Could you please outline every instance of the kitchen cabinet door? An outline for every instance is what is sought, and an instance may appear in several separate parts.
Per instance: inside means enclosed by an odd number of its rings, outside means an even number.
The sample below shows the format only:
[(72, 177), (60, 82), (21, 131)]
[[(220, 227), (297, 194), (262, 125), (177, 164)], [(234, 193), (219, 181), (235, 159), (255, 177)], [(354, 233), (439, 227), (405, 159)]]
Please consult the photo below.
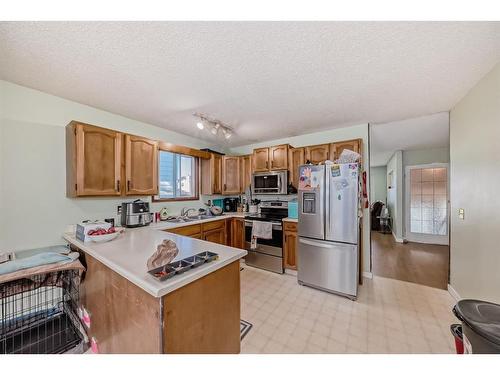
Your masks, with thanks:
[(241, 190), (240, 187), (240, 162), (239, 157), (235, 156), (222, 156), (222, 194), (239, 194)]
[(153, 195), (158, 194), (158, 145), (157, 141), (131, 135), (125, 135), (125, 168), (126, 184), (125, 189), (126, 195)]
[(206, 195), (222, 194), (222, 156), (218, 154), (211, 154), (211, 159), (201, 159), (201, 193)]
[(269, 148), (270, 170), (283, 170), (288, 168), (288, 145), (280, 145), (274, 146)]
[(288, 160), (289, 166), (289, 182), (296, 188), (298, 188), (299, 172), (299, 166), (305, 164), (304, 152), (304, 148), (291, 148), (289, 151), (289, 156)]
[(330, 146), (330, 160), (334, 161), (335, 160), (339, 158), (343, 150), (347, 149), (358, 153), (361, 154), (361, 139), (353, 139), (355, 140), (350, 140), (346, 141), (331, 143)]
[(264, 172), (269, 170), (269, 148), (260, 148), (258, 149), (254, 149), (253, 152), (253, 171), (254, 173), (259, 172)]
[(224, 245), (226, 244), (226, 240), (225, 227), (204, 232), (203, 233), (202, 238), (203, 240), (215, 243)]
[(318, 164), (325, 161), (329, 159), (329, 151), (330, 145), (328, 144), (324, 144), (320, 145), (308, 146), (305, 149), (305, 156), (306, 162), (308, 159), (311, 163), (315, 164)]
[(242, 193), (244, 193), (246, 189), (247, 188), (251, 185), (252, 171), (252, 160), (251, 155), (246, 155), (244, 156), (240, 156), (240, 178), (241, 182), (240, 187)]
[(296, 270), (297, 268), (297, 232), (295, 223), (285, 223), (284, 238), (283, 244), (284, 248), (284, 268)]
[(71, 122), (66, 128), (66, 161), (67, 195), (71, 197), (96, 196), (121, 196), (121, 173), (122, 139), (123, 134), (115, 131), (77, 122)]
[(231, 246), (234, 247), (242, 249), (246, 248), (245, 247), (245, 234), (244, 219), (234, 218), (232, 220), (231, 238), (232, 238), (231, 242)]

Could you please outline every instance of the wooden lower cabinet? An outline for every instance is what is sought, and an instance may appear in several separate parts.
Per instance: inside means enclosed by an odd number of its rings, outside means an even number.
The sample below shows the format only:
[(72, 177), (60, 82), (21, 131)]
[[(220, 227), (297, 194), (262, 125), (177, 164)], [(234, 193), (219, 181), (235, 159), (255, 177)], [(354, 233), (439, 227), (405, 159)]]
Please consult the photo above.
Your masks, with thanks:
[(163, 336), (163, 352), (173, 354), (196, 353), (202, 354), (221, 353), (235, 354), (240, 352), (240, 273), (239, 261), (236, 261), (216, 271), (165, 296), (163, 306), (164, 325)]
[(233, 218), (231, 224), (231, 246), (234, 247), (242, 249), (246, 248), (245, 247), (245, 226), (244, 219), (242, 218)]
[(284, 237), (283, 242), (284, 264), (284, 268), (295, 270), (297, 269), (297, 233), (297, 223), (289, 222), (284, 222)]
[(167, 232), (173, 233), (193, 238), (200, 239), (211, 242), (220, 244), (225, 245), (227, 244), (226, 233), (226, 220), (220, 220), (198, 224), (191, 225), (170, 229), (164, 230)]
[(209, 231), (203, 232), (202, 238), (200, 239), (207, 241), (224, 245), (226, 244), (226, 238), (225, 227), (220, 229), (216, 229)]
[(86, 268), (82, 278), (80, 293), (80, 304), (89, 312), (91, 319), (90, 328), (86, 329), (89, 338), (95, 340), (99, 353), (106, 354), (131, 354), (135, 353), (152, 354), (157, 353), (182, 354), (235, 354), (240, 352), (240, 280), (239, 261), (233, 262), (162, 297), (157, 298), (148, 293), (84, 252), (74, 248), (80, 252), (80, 259)]

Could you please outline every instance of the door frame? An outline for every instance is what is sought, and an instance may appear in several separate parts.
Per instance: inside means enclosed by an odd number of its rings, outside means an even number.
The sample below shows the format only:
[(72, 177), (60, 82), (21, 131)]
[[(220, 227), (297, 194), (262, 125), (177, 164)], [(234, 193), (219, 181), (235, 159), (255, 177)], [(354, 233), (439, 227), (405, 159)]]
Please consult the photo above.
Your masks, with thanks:
[[(450, 218), (450, 200), (449, 177), (449, 163), (431, 163), (429, 164), (422, 164), (405, 166), (404, 177), (405, 211), (404, 216), (405, 229), (404, 238), (410, 242), (425, 243), (430, 244), (445, 245), (449, 246), (450, 228), (449, 224)], [(411, 185), (410, 178), (412, 169), (424, 169), (427, 168), (446, 168), (447, 184), (447, 235), (421, 234), (412, 234), (410, 230), (411, 226), (411, 208), (410, 193)]]

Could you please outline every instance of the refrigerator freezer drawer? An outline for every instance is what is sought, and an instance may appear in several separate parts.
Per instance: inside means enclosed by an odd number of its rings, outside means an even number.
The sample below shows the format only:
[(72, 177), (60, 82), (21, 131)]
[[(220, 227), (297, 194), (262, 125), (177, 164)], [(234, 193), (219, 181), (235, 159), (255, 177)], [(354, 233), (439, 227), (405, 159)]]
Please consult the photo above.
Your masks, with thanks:
[(320, 288), (329, 291), (355, 297), (357, 296), (358, 276), (358, 245), (315, 240), (300, 237), (298, 248), (298, 281), (307, 285)]

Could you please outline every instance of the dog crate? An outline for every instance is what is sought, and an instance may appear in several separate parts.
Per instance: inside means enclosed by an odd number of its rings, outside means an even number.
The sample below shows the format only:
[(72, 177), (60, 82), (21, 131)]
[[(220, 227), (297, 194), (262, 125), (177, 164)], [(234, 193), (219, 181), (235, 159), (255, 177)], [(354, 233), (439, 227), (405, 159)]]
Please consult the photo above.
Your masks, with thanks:
[(83, 336), (79, 319), (77, 313), (79, 298), (80, 274), (78, 270), (72, 269), (44, 273), (5, 282), (0, 285), (0, 354), (47, 354), (64, 353), (76, 347), (82, 340)]

